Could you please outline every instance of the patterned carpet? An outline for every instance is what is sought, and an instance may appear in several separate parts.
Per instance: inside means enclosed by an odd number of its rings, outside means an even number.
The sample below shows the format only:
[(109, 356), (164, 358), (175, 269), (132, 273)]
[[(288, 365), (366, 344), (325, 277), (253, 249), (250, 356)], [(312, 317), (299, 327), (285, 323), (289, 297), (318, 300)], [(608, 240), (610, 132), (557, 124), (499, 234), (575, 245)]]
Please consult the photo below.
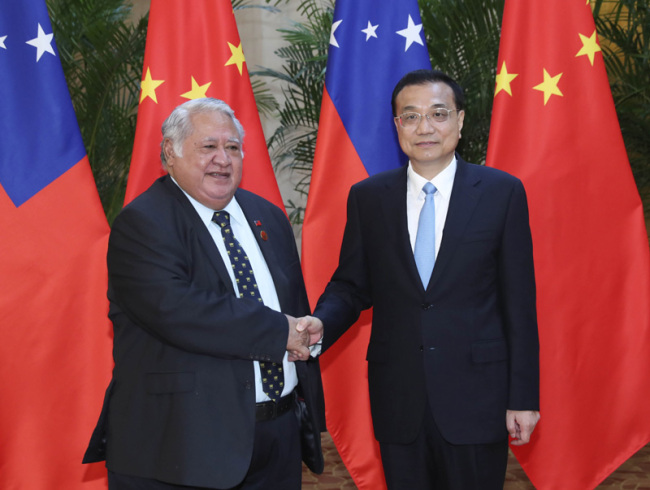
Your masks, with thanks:
[[(355, 490), (356, 488), (339, 455), (331, 439), (328, 434), (323, 434), (323, 447), (325, 458), (325, 472), (321, 475), (315, 475), (303, 466), (303, 490)], [(643, 448), (614, 472), (597, 488), (604, 490), (612, 490), (616, 489), (635, 490), (650, 489), (650, 444)], [(505, 486), (504, 490), (531, 490), (535, 488), (530, 482), (514, 457), (511, 455), (509, 460)]]

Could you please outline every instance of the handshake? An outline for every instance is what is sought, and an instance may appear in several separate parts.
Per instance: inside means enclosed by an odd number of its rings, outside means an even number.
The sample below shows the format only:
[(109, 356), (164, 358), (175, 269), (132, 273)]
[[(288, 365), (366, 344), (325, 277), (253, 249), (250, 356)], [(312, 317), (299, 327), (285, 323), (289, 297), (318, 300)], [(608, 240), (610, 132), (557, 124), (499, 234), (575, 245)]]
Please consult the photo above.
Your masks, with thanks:
[(286, 315), (289, 322), (289, 332), (287, 344), (288, 357), (289, 361), (308, 360), (310, 356), (310, 351), (309, 347), (317, 343), (323, 337), (323, 324), (320, 319), (310, 316), (298, 318)]

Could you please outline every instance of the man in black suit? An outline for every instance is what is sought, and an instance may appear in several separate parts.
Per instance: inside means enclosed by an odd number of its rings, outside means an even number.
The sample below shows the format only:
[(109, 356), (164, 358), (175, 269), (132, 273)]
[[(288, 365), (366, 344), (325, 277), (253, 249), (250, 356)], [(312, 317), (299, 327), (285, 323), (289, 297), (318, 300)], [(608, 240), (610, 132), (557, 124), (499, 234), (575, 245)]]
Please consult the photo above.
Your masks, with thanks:
[(307, 335), (296, 331), (296, 316), (310, 313), (292, 230), (284, 212), (264, 199), (238, 188), (242, 175), (244, 130), (227, 103), (214, 99), (196, 99), (178, 106), (163, 124), (162, 161), (168, 172), (122, 211), (113, 224), (108, 251), (110, 316), (114, 329), (114, 370), (100, 419), (83, 462), (106, 461), (110, 489), (176, 489), (180, 488), (299, 489), (301, 485), (301, 455), (313, 471), (322, 472), (323, 466), (319, 432), (324, 428), (324, 407), (318, 362), (308, 354)]
[(326, 350), (354, 323), (363, 309), (374, 307), (371, 335), (367, 352), (369, 389), (375, 436), (379, 442), (388, 489), (469, 489), (484, 490), (504, 488), (509, 433), (513, 444), (526, 444), (539, 418), (539, 393), (538, 342), (533, 255), (525, 192), (521, 181), (499, 170), (465, 163), (455, 152), (464, 122), (464, 95), (458, 83), (439, 71), (422, 70), (406, 74), (393, 90), (393, 113), (400, 146), (410, 160), (408, 166), (377, 174), (353, 186), (349, 194), (347, 216), (339, 264), (312, 316), (300, 321), (299, 328), (310, 331), (312, 344), (323, 334), (322, 349)]

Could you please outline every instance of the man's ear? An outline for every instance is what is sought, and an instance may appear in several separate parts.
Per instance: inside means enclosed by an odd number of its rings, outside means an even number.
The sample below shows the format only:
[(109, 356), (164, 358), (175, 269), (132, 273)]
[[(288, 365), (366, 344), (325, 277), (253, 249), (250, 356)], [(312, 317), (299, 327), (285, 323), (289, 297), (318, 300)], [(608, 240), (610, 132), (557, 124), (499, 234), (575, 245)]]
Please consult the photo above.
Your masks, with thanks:
[(166, 162), (168, 166), (173, 165), (173, 158), (175, 157), (175, 153), (173, 147), (172, 141), (168, 138), (164, 140), (163, 145), (163, 150), (166, 160)]

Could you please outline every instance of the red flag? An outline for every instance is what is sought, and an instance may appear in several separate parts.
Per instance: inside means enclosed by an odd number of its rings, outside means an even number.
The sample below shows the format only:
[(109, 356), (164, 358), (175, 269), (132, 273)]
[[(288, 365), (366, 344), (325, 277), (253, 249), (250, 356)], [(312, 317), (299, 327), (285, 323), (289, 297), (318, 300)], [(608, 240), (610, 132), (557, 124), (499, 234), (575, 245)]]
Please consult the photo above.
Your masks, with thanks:
[[(399, 147), (393, 121), (390, 101), (393, 88), (404, 74), (415, 69), (431, 67), (424, 41), (417, 0), (337, 0), (328, 55), (327, 73), (321, 111), (318, 138), (303, 231), (302, 248), (302, 261), (308, 293), (313, 308), (336, 267), (345, 224), (347, 194), (353, 184), (373, 174), (404, 164), (406, 160)], [(359, 489), (381, 490), (385, 486), (378, 445), (374, 437), (371, 421), (365, 356), (369, 338), (371, 313), (365, 312), (357, 323), (321, 357), (321, 368), (325, 392), (327, 425), (343, 461)]]
[(548, 0), (544, 2), (506, 1), (487, 163), (522, 178), (528, 194), (538, 290), (538, 303), (541, 355), (541, 420), (529, 445), (512, 449), (537, 489), (592, 489), (650, 439), (650, 418), (646, 415), (650, 384), (650, 256), (641, 203), (627, 159), (589, 4), (583, 0)]
[(141, 94), (133, 153), (125, 199), (126, 204), (149, 187), (154, 180), (164, 174), (160, 159), (161, 125), (175, 107), (191, 99), (206, 97), (220, 98), (230, 105), (246, 131), (244, 145), (245, 159), (241, 186), (269, 200), (283, 209), (284, 207), (268, 153), (230, 0), (151, 0)]
[(110, 330), (106, 292), (107, 275), (105, 261), (109, 228), (101, 206), (66, 85), (44, 0), (24, 0), (20, 2), (1, 2), (0, 8), (0, 149), (0, 326), (0, 488), (28, 490), (59, 489), (97, 489), (106, 487), (104, 465), (82, 466), (81, 461), (99, 412), (112, 367)]

